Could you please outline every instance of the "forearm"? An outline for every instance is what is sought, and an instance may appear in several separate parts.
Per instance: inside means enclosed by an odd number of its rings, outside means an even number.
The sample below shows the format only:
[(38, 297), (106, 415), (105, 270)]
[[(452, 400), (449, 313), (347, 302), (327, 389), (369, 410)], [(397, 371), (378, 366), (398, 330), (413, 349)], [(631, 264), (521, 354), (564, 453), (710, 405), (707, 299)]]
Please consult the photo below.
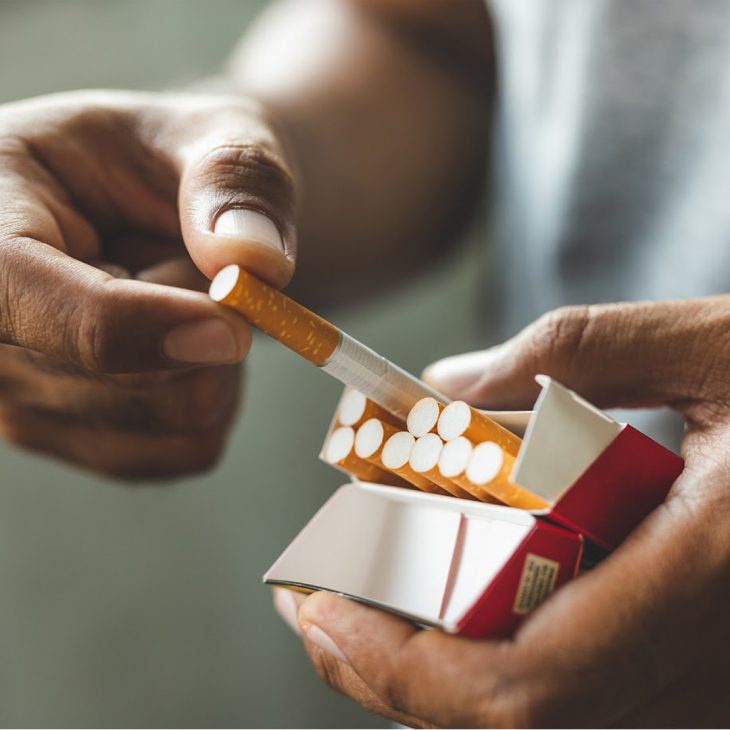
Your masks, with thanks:
[(308, 298), (328, 299), (371, 289), (417, 270), (455, 242), (475, 200), (484, 168), (491, 86), (490, 40), (488, 22), (481, 1), (453, 0), (444, 14), (444, 2), (293, 0), (273, 6), (252, 29), (235, 56), (231, 72), (236, 87), (262, 101), (278, 125), (298, 169), (300, 198), (298, 274), (294, 285)]

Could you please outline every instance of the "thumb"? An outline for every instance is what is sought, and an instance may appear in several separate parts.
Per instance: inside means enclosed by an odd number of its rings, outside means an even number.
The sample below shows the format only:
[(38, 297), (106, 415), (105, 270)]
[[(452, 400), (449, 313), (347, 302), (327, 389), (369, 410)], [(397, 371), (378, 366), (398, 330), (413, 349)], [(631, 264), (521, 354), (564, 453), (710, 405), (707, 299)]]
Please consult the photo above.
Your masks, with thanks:
[(509, 670), (505, 654), (498, 644), (449, 636), (439, 631), (423, 631), (404, 619), (332, 594), (320, 592), (310, 595), (301, 605), (298, 616), (308, 652), (320, 675), (336, 690), (362, 700), (362, 691), (351, 683), (353, 675), (342, 671), (343, 665), (351, 665), (355, 677), (366, 685), (370, 696), (379, 699), (378, 703), (367, 702), (392, 718), (410, 724), (418, 717), (418, 727), (425, 721), (437, 727), (514, 727), (513, 723), (504, 723), (489, 695), (495, 684), (490, 676), (484, 682), (482, 675), (497, 666), (506, 674)]
[(706, 359), (707, 344), (722, 334), (718, 307), (726, 313), (730, 310), (730, 298), (720, 297), (684, 302), (638, 303), (566, 307), (546, 314), (504, 344), (483, 351), (447, 358), (428, 367), (423, 375), (424, 380), (450, 397), (465, 400), (477, 406), (493, 409), (519, 409), (531, 407), (540, 389), (533, 378), (540, 373), (547, 374), (601, 407), (677, 405), (686, 400), (701, 397), (698, 373)]
[(193, 365), (234, 363), (244, 358), (250, 345), (251, 336), (248, 324), (239, 316), (217, 305), (206, 294), (146, 282), (114, 278), (105, 272), (76, 260), (39, 240), (18, 237), (6, 240), (0, 237), (0, 276), (4, 306), (0, 311), (0, 342), (27, 348), (95, 373), (148, 372)]
[(191, 258), (209, 279), (225, 266), (236, 263), (276, 287), (285, 286), (293, 274), (296, 250), (294, 177), (281, 143), (256, 106), (225, 98), (217, 105), (201, 113), (180, 112), (175, 122), (180, 131), (174, 141), (180, 174), (179, 207), (183, 237)]

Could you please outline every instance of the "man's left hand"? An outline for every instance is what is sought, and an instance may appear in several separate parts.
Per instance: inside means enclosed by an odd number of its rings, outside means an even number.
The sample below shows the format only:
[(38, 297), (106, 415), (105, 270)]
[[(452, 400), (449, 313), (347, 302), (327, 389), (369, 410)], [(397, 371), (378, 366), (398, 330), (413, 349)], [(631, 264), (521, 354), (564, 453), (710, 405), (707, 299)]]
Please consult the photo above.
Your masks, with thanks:
[(533, 374), (547, 373), (600, 406), (668, 405), (683, 413), (687, 426), (683, 447), (686, 467), (667, 498), (607, 560), (561, 589), (535, 611), (511, 640), (470, 640), (421, 629), (393, 616), (323, 592), (305, 599), (279, 589), (275, 597), (279, 612), (303, 634), (305, 647), (318, 673), (328, 684), (372, 710), (404, 724), (418, 726), (673, 726), (726, 725), (730, 719), (727, 699), (730, 665), (726, 650), (730, 639), (730, 386), (730, 297), (685, 302), (566, 308), (546, 315), (506, 344), (468, 359), (469, 374), (453, 360), (431, 367), (426, 376), (450, 395), (492, 408), (528, 408), (537, 392)]

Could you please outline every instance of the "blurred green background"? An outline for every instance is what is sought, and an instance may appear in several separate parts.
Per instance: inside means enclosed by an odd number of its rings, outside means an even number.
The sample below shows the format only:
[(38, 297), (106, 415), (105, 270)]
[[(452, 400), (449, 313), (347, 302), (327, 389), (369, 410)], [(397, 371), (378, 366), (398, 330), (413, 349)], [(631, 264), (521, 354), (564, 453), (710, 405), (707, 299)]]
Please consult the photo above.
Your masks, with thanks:
[[(339, 393), (339, 385), (276, 344), (259, 336), (249, 360), (247, 397), (224, 459), (213, 474), (168, 485), (124, 486), (0, 445), (0, 723), (4, 726), (98, 727), (103, 726), (386, 726), (318, 683), (297, 640), (271, 609), (269, 590), (261, 584), (261, 575), (343, 477), (317, 462), (318, 448)], [(0, 0), (0, 102), (61, 90), (86, 87), (155, 88), (185, 84), (217, 72), (261, 2), (247, 0), (77, 0), (71, 2)], [(344, 328), (405, 367), (417, 371), (434, 358), (483, 345), (474, 316), (480, 296), (483, 227), (478, 224), (461, 251), (442, 269), (369, 306), (329, 313)], [(281, 417), (284, 406), (295, 418)]]

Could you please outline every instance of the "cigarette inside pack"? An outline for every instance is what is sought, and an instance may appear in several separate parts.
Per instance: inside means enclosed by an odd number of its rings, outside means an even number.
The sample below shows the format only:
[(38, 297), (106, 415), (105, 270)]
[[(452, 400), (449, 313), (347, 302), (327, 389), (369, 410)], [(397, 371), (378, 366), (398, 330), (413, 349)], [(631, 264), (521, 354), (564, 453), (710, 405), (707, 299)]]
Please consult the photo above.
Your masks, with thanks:
[(414, 403), (403, 420), (351, 388), (343, 393), (325, 438), (321, 458), (350, 475), (353, 481), (337, 490), (266, 573), (266, 582), (308, 590), (330, 590), (388, 610), (422, 624), (469, 637), (510, 637), (527, 615), (564, 583), (609, 552), (662, 500), (682, 468), (682, 459), (629, 426), (617, 422), (550, 378), (538, 377), (542, 390), (532, 412), (481, 412), (462, 402), (445, 403), (427, 396)]
[(573, 392), (545, 376), (536, 376), (542, 390), (532, 412), (483, 412), (462, 401), (452, 401), (335, 326), (234, 264), (221, 270), (210, 285), (211, 299), (238, 311), (248, 321), (345, 385), (320, 456), (355, 480), (335, 492), (264, 577), (267, 582), (343, 593), (430, 625), (467, 636), (508, 636), (531, 610), (578, 570), (586, 540), (606, 552), (619, 544), (640, 521), (662, 501), (683, 467), (682, 459), (626, 424), (618, 423)]
[(414, 403), (403, 423), (353, 389), (344, 390), (324, 442), (321, 458), (357, 480), (411, 488), (436, 494), (531, 511), (577, 532), (605, 550), (617, 546), (634, 526), (664, 499), (669, 488), (683, 468), (683, 459), (630, 426), (616, 421), (549, 377), (540, 375), (536, 379), (543, 388), (532, 412), (483, 412), (460, 400), (444, 403), (428, 395)]
[(465, 499), (528, 509), (540, 509), (548, 506), (545, 500), (512, 482), (511, 475), (523, 441), (520, 437), (488, 416), (462, 401), (455, 401), (445, 404), (430, 396), (419, 399), (408, 413), (405, 421), (352, 388), (346, 388), (337, 406), (320, 455), (324, 461), (358, 480), (396, 486), (407, 486), (427, 492)]

